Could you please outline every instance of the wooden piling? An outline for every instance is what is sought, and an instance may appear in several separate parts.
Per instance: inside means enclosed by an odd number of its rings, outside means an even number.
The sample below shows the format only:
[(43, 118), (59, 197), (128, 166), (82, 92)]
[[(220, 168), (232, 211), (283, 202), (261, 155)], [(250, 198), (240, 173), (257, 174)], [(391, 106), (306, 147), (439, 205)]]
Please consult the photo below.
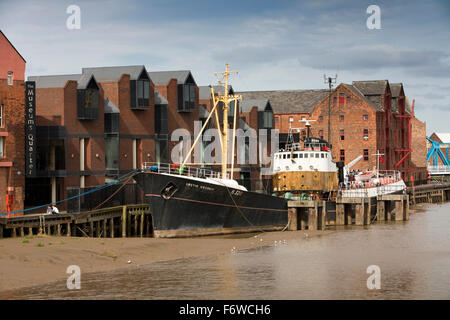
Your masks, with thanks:
[(403, 216), (404, 220), (404, 221), (408, 221), (409, 219), (409, 195), (406, 195), (406, 199), (403, 204), (404, 206), (403, 210), (404, 214)]
[(326, 201), (324, 201), (322, 202), (321, 215), (321, 230), (325, 230), (326, 228), (326, 222), (327, 212), (326, 205)]
[(91, 220), (89, 223), (89, 237), (93, 237), (94, 235), (94, 222)]
[(127, 236), (130, 237), (132, 236), (132, 226), (131, 215), (128, 211), (127, 214)]
[(140, 237), (143, 237), (144, 233), (144, 219), (145, 217), (143, 211), (140, 216)]
[(47, 224), (47, 235), (51, 235), (51, 225)]
[(103, 229), (102, 227), (103, 232), (102, 234), (103, 238), (106, 238), (107, 236), (107, 219), (105, 219), (107, 218), (103, 219)]
[(33, 229), (34, 228), (30, 227), (28, 229), (28, 234), (29, 236), (33, 236)]
[(363, 225), (364, 225), (364, 201), (361, 205), (361, 203), (357, 203), (355, 206), (355, 224), (360, 226)]
[(122, 216), (121, 220), (122, 224), (120, 225), (122, 225), (121, 230), (122, 228), (122, 237), (126, 237), (127, 227), (127, 215), (126, 206), (123, 206), (122, 212)]
[(110, 220), (110, 238), (114, 238), (114, 220), (112, 217)]
[(385, 221), (386, 217), (385, 206), (385, 201), (381, 200), (378, 200), (377, 203), (377, 221)]
[(371, 218), (370, 214), (371, 206), (371, 199), (369, 198), (367, 203), (364, 203), (363, 201), (364, 211), (364, 225), (370, 225), (371, 223)]
[(24, 237), (25, 236), (24, 231), (24, 227), (21, 227), (19, 228), (20, 232), (20, 237)]
[(4, 232), (4, 228), (3, 224), (0, 224), (0, 238), (3, 238)]
[(288, 230), (290, 231), (294, 231), (298, 230), (298, 225), (297, 208), (289, 208), (288, 211), (288, 223), (289, 221)]
[(317, 230), (317, 225), (318, 209), (317, 205), (313, 208), (309, 208), (308, 213), (308, 230)]
[(336, 225), (345, 225), (345, 204), (336, 204)]
[(135, 214), (134, 217), (134, 236), (137, 237), (138, 235), (138, 215)]
[(58, 223), (57, 226), (57, 235), (60, 236), (61, 236), (61, 224)]
[(404, 200), (399, 200), (395, 201), (395, 221), (403, 221), (403, 219), (404, 211), (403, 213), (404, 206), (403, 204)]
[(71, 224), (69, 221), (66, 225), (66, 236), (69, 237), (71, 236)]
[(17, 235), (16, 232), (16, 228), (14, 227), (12, 228), (11, 229), (11, 234), (14, 239)]

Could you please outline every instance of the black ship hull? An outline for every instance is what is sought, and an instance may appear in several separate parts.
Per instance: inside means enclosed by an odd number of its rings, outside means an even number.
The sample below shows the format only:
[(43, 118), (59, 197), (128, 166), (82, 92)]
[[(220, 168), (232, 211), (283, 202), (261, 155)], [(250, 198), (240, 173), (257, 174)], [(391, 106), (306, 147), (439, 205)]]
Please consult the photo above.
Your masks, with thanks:
[(153, 228), (155, 237), (181, 237), (258, 231), (281, 230), (288, 224), (287, 203), (285, 199), (274, 197), (270, 195), (240, 190), (220, 184), (211, 183), (204, 179), (176, 175), (151, 172), (144, 172), (133, 177), (143, 189), (147, 203), (149, 203), (153, 221)]

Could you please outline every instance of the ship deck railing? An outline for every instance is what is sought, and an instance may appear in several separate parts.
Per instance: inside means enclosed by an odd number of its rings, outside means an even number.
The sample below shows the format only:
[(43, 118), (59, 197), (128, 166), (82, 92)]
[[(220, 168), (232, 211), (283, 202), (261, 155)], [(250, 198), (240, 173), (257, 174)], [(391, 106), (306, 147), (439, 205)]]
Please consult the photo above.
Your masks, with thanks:
[[(369, 197), (369, 192), (368, 188), (354, 189), (349, 189), (341, 188), (338, 192), (338, 198), (340, 198), (345, 195), (345, 197), (360, 198), (365, 198)], [(389, 194), (401, 192), (405, 192), (406, 190), (407, 189), (403, 186), (399, 185), (382, 185), (376, 187), (377, 193), (378, 195), (385, 194)]]
[[(184, 165), (182, 167), (178, 164), (161, 163), (151, 162), (145, 162), (142, 166), (142, 170), (153, 172), (179, 175), (193, 177), (201, 178), (205, 178), (222, 179), (222, 173), (217, 171), (212, 170), (200, 167), (192, 167)], [(230, 174), (226, 174), (226, 178), (227, 180)]]
[(292, 143), (286, 145), (285, 149), (283, 149), (284, 152), (297, 151), (328, 151), (329, 149), (328, 145), (325, 143), (308, 143), (306, 146), (302, 147), (300, 143)]
[[(393, 170), (379, 170), (378, 173), (378, 177), (374, 179), (370, 178), (372, 180), (364, 181), (350, 181), (346, 183), (341, 183), (340, 187), (342, 191), (343, 190), (354, 190), (370, 188), (375, 187), (389, 187), (391, 184), (402, 180), (400, 172)], [(376, 173), (372, 172), (370, 177), (376, 176)]]

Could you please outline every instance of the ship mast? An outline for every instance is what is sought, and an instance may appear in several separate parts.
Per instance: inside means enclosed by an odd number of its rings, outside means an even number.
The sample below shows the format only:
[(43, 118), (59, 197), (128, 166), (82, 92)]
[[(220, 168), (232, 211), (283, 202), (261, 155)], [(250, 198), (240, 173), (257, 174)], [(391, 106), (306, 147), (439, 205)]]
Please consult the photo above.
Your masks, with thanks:
[[(227, 158), (228, 152), (227, 148), (228, 128), (228, 113), (229, 105), (231, 101), (235, 101), (235, 105), (237, 107), (237, 101), (242, 99), (242, 95), (228, 95), (228, 79), (231, 73), (238, 73), (234, 70), (229, 71), (229, 63), (226, 63), (226, 67), (224, 72), (215, 72), (216, 75), (223, 75), (223, 79), (225, 83), (224, 88), (224, 94), (215, 96), (214, 89), (215, 88), (211, 88), (212, 97), (214, 102), (214, 107), (220, 102), (222, 102), (223, 108), (223, 123), (222, 128), (218, 128), (221, 133), (223, 143), (222, 144), (222, 178), (226, 180), (227, 168)], [(234, 150), (232, 150), (232, 156), (234, 159)], [(236, 113), (233, 118), (236, 119)], [(235, 113), (237, 108), (235, 107)], [(220, 124), (217, 125), (220, 127)], [(235, 129), (235, 126), (232, 127)]]

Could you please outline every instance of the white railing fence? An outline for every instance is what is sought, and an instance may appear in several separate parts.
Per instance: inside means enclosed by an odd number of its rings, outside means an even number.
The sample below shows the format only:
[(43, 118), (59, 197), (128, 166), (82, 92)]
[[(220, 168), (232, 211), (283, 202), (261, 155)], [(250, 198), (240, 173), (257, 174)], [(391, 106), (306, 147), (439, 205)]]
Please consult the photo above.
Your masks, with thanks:
[[(185, 165), (181, 166), (177, 164), (160, 163), (150, 162), (143, 162), (142, 169), (146, 171), (161, 173), (181, 175), (186, 176), (202, 178), (210, 178), (221, 179), (222, 177), (221, 172), (211, 170), (199, 167), (190, 167)], [(229, 178), (229, 174), (227, 173), (225, 178), (227, 179)]]

